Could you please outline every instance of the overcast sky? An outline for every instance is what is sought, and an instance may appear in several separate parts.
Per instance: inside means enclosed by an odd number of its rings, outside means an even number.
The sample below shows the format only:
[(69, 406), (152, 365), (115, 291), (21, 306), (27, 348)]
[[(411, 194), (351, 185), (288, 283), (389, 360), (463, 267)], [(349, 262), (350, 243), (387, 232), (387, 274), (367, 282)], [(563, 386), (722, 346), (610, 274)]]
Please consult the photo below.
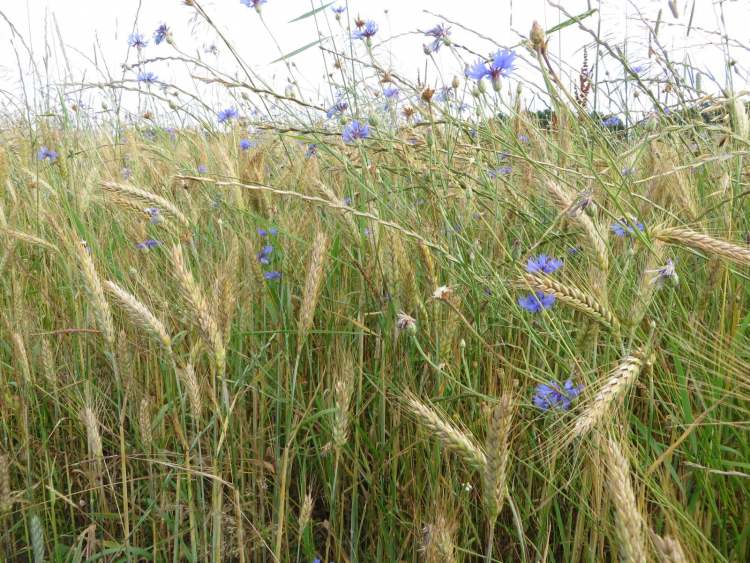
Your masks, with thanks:
[[(105, 67), (118, 80), (128, 52), (127, 37), (135, 28), (150, 39), (155, 28), (164, 21), (171, 27), (176, 47), (189, 54), (201, 53), (211, 64), (228, 71), (236, 68), (214, 30), (190, 20), (194, 12), (180, 0), (14, 0), (0, 2), (0, 12), (17, 27), (49, 82), (54, 84), (66, 76), (89, 82), (105, 81)], [(378, 61), (414, 81), (418, 75), (434, 86), (462, 72), (463, 64), (454, 53), (473, 63), (474, 57), (462, 51), (443, 49), (430, 62), (421, 49), (425, 39), (419, 32), (442, 22), (441, 16), (456, 22), (452, 27), (454, 42), (486, 55), (500, 46), (514, 46), (526, 35), (535, 18), (547, 29), (567, 18), (545, 0), (354, 0), (338, 2), (349, 7), (349, 15), (375, 20), (380, 26), (374, 53)], [(654, 22), (660, 9), (663, 13), (659, 39), (677, 62), (689, 61), (712, 76), (723, 86), (726, 80), (718, 31), (726, 30), (730, 38), (749, 45), (750, 0), (724, 1), (722, 17), (719, 0), (697, 0), (690, 35), (686, 34), (693, 0), (677, 0), (678, 18), (674, 17), (665, 0), (559, 0), (568, 12), (579, 15), (590, 7), (600, 8), (599, 14), (584, 21), (595, 30), (600, 24), (602, 37), (625, 48), (633, 65), (642, 65), (655, 76), (660, 71), (647, 55), (648, 34), (641, 18)], [(217, 25), (253, 69), (281, 92), (290, 76), (283, 63), (270, 64), (282, 55), (316, 40), (319, 32), (333, 38), (325, 44), (341, 50), (346, 32), (328, 8), (315, 17), (290, 24), (294, 18), (325, 2), (318, 0), (268, 0), (262, 9), (263, 18), (237, 0), (206, 0), (201, 3)], [(293, 58), (295, 65), (294, 74), (306, 99), (322, 103), (331, 96), (325, 77), (326, 69), (320, 49), (312, 48)], [(0, 80), (6, 106), (20, 91), (17, 54), (30, 91), (30, 65), (20, 41), (13, 40), (14, 49), (0, 48)], [(583, 45), (591, 41), (585, 33), (572, 26), (553, 36), (549, 46), (564, 72), (581, 67)], [(162, 80), (191, 84), (183, 66), (159, 61), (148, 66)], [(748, 49), (735, 47), (732, 54), (739, 60), (734, 72), (735, 87), (746, 87)], [(166, 56), (176, 52), (166, 44), (155, 46), (152, 39), (143, 57)], [(530, 63), (520, 63), (518, 76), (533, 82), (536, 74)], [(219, 47), (217, 57), (204, 52), (212, 43)], [(0, 20), (1, 37), (10, 37), (8, 27)], [(613, 78), (622, 77), (622, 70), (609, 66)], [(61, 41), (68, 55), (67, 65), (62, 56)], [(135, 62), (135, 54), (131, 49), (128, 62)], [(711, 79), (706, 79), (703, 88), (710, 87)], [(473, 31), (492, 39), (483, 39)]]

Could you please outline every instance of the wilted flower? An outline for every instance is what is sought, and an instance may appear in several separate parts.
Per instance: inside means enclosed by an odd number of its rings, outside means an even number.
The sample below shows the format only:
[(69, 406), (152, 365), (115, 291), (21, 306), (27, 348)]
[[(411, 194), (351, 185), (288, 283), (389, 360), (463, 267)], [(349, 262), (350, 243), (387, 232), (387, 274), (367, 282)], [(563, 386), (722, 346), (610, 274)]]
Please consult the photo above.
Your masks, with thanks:
[(377, 23), (372, 20), (367, 20), (362, 27), (356, 30), (352, 35), (353, 39), (357, 39), (367, 41), (365, 42), (370, 42), (372, 37), (378, 32), (378, 27)]
[(569, 410), (574, 399), (579, 396), (583, 389), (583, 385), (575, 386), (569, 378), (562, 387), (558, 382), (553, 380), (548, 384), (539, 384), (532, 399), (535, 406), (543, 410), (558, 408), (562, 410)]
[(437, 52), (442, 45), (450, 45), (450, 35), (451, 33), (450, 28), (441, 23), (430, 29), (422, 33), (435, 39), (429, 47), (430, 52)]
[(239, 114), (236, 108), (231, 107), (220, 111), (217, 115), (217, 120), (219, 124), (221, 124), (234, 119), (238, 118)]
[(555, 296), (550, 294), (546, 294), (540, 291), (538, 291), (533, 294), (528, 294), (518, 299), (519, 306), (531, 313), (537, 313), (545, 309), (551, 308), (555, 302)]
[(162, 222), (162, 218), (160, 213), (160, 209), (155, 207), (148, 207), (143, 210), (149, 215), (151, 224), (158, 224)]
[(579, 215), (593, 203), (593, 190), (585, 190), (577, 195), (575, 200), (567, 211), (567, 214), (571, 217), (576, 217)]
[(162, 23), (154, 32), (154, 41), (156, 45), (160, 44), (164, 41), (171, 42), (171, 32), (166, 24)]
[(41, 161), (47, 160), (50, 162), (55, 162), (58, 157), (58, 153), (55, 151), (46, 147), (47, 146), (43, 146), (38, 149), (37, 155), (37, 159)]
[(145, 250), (147, 251), (155, 248), (160, 245), (160, 241), (153, 239), (148, 239), (136, 244), (136, 248), (141, 250)]
[(139, 50), (144, 48), (148, 45), (144, 38), (142, 34), (138, 33), (131, 33), (128, 38), (128, 45), (131, 47), (139, 49)]
[(648, 273), (654, 273), (655, 275), (649, 283), (654, 284), (658, 287), (662, 287), (667, 280), (671, 280), (673, 284), (677, 285), (679, 281), (679, 278), (677, 274), (673, 260), (668, 259), (665, 266), (651, 270), (647, 270)]
[(499, 50), (488, 64), (481, 60), (467, 70), (467, 76), (475, 80), (480, 81), (487, 76), (492, 81), (493, 87), (498, 92), (500, 88), (500, 78), (508, 76), (515, 69), (514, 62), (517, 55), (514, 51), (508, 50)]
[(399, 330), (403, 331), (416, 332), (416, 319), (402, 311), (397, 314), (396, 326)]
[(92, 252), (91, 248), (88, 244), (86, 240), (82, 239), (80, 242), (81, 245), (85, 251), (89, 254), (93, 253)]
[(362, 139), (368, 138), (370, 134), (370, 126), (366, 123), (353, 120), (346, 125), (342, 133), (343, 141), (347, 144), (352, 144)]
[(264, 272), (263, 276), (265, 280), (270, 281), (275, 281), (280, 279), (281, 277), (281, 273), (277, 271), (266, 271), (268, 272)]
[(433, 293), (432, 297), (434, 299), (446, 301), (450, 298), (453, 293), (453, 289), (451, 287), (443, 285), (438, 287)]
[(534, 19), (530, 33), (530, 39), (534, 50), (544, 54), (546, 47), (545, 32), (539, 23)]
[(144, 82), (148, 84), (152, 84), (156, 82), (159, 78), (153, 72), (147, 71), (143, 71), (138, 74), (137, 80), (140, 82)]
[(563, 264), (562, 260), (542, 254), (528, 259), (526, 270), (530, 273), (540, 273), (549, 274), (553, 273), (560, 268)]
[(318, 148), (317, 144), (312, 143), (307, 145), (307, 150), (306, 148), (305, 156), (306, 158), (310, 158), (316, 156), (318, 152)]
[(637, 229), (639, 231), (644, 231), (644, 224), (634, 219), (629, 220), (625, 218), (622, 218), (611, 225), (611, 230), (617, 237), (628, 237), (633, 235)]
[(261, 264), (266, 265), (270, 264), (270, 257), (273, 251), (273, 245), (265, 245), (257, 255), (257, 259)]

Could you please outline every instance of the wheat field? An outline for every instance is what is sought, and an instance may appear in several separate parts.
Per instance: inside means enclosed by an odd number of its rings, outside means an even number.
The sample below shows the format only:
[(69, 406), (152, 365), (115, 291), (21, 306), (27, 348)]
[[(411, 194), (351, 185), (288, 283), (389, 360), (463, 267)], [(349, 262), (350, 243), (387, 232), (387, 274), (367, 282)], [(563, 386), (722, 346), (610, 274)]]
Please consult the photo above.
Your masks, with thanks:
[[(575, 91), (555, 75), (546, 45), (556, 37), (537, 26), (516, 50), (535, 63), (552, 111), (542, 115), (521, 105), (520, 96), (500, 109), (491, 80), (449, 76), (443, 90), (387, 74), (370, 47), (366, 22), (360, 22), (366, 48), (356, 62), (403, 96), (397, 106), (360, 92), (359, 107), (341, 102), (308, 125), (248, 118), (238, 93), (237, 110), (169, 130), (159, 124), (159, 111), (148, 106), (133, 123), (90, 123), (83, 108), (63, 108), (27, 122), (8, 120), (0, 136), (0, 550), (8, 561), (513, 561), (742, 562), (750, 559), (750, 409), (750, 228), (748, 108), (738, 93), (697, 97), (682, 83), (685, 100), (623, 125), (590, 110), (591, 73), (582, 68)], [(155, 108), (167, 108), (146, 77), (136, 85)], [(264, 96), (297, 109), (308, 103), (289, 92)], [(205, 14), (199, 2), (188, 1), (184, 9)]]

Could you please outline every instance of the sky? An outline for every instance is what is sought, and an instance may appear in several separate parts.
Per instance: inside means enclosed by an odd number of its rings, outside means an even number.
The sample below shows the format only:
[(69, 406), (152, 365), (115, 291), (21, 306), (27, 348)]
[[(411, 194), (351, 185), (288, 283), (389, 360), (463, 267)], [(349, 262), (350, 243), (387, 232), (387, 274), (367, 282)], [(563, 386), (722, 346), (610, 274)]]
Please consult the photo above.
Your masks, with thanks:
[[(0, 49), (0, 105), (10, 112), (22, 108), (22, 84), (28, 97), (43, 90), (42, 85), (68, 83), (66, 90), (78, 95), (70, 83), (97, 84), (136, 77), (136, 70), (123, 74), (121, 64), (137, 62), (137, 53), (127, 45), (128, 35), (136, 29), (150, 39), (150, 46), (141, 53), (144, 58), (164, 57), (182, 53), (199, 56), (212, 66), (232, 74), (238, 68), (215, 30), (193, 18), (194, 11), (181, 0), (17, 0), (0, 2), (0, 36), (11, 36), (6, 20), (12, 23), (20, 36), (11, 38), (12, 49)], [(372, 50), (378, 62), (415, 82), (418, 76), (425, 84), (436, 86), (449, 82), (454, 74), (463, 77), (463, 65), (502, 47), (516, 47), (536, 19), (547, 29), (567, 19), (549, 0), (353, 0), (336, 3), (348, 7), (348, 16), (375, 20), (380, 27)], [(677, 18), (664, 0), (558, 0), (565, 10), (576, 15), (597, 7), (598, 13), (583, 22), (612, 44), (623, 48), (630, 63), (643, 68), (646, 77), (657, 79), (662, 71), (654, 59), (648, 57), (649, 36), (644, 21), (653, 23), (661, 9), (663, 15), (658, 38), (675, 62), (688, 62), (704, 71), (703, 89), (712, 90), (727, 84), (720, 31), (740, 44), (729, 49), (738, 62), (731, 75), (735, 89), (747, 87), (748, 51), (750, 11), (749, 0), (676, 0)], [(323, 46), (342, 51), (348, 34), (345, 14), (342, 24), (336, 21), (330, 8), (297, 22), (290, 21), (327, 1), (316, 0), (268, 0), (262, 7), (262, 17), (238, 0), (197, 0), (245, 62), (274, 90), (282, 93), (292, 77), (302, 98), (316, 104), (330, 103), (333, 93), (325, 74), (332, 71), (330, 55), (323, 58), (320, 48), (311, 48), (287, 60), (295, 65), (291, 68), (274, 60), (318, 39), (320, 35), (327, 37)], [(556, 66), (570, 86), (583, 60), (582, 46), (591, 44), (591, 38), (574, 25), (551, 36), (550, 51)], [(199, 93), (204, 102), (215, 106), (224, 103), (221, 92), (200, 86), (181, 62), (155, 61), (146, 67), (162, 80)], [(431, 57), (426, 57), (421, 46), (428, 41), (420, 32), (441, 22), (451, 26), (454, 44), (469, 49), (443, 49)], [(518, 65), (517, 78), (527, 82), (524, 101), (533, 105), (539, 90), (539, 74), (527, 52)], [(167, 22), (173, 34), (174, 45), (155, 45), (151, 37), (158, 24)], [(599, 79), (620, 79), (624, 72), (610, 61), (601, 65)], [(516, 89), (512, 79), (505, 84), (509, 92)], [(32, 73), (31, 57), (36, 62), (38, 74)], [(213, 44), (219, 49), (215, 55), (207, 52)], [(358, 56), (368, 56), (360, 45)], [(84, 90), (83, 96), (93, 95), (91, 90)], [(139, 103), (130, 95), (128, 103)]]

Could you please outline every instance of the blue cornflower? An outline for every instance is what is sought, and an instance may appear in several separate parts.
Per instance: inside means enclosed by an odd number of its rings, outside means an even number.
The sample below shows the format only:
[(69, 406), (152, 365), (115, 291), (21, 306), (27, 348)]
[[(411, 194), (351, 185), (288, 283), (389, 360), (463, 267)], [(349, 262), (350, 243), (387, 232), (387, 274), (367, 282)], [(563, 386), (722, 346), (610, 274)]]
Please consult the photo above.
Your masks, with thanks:
[(434, 40), (428, 48), (430, 52), (437, 52), (443, 44), (450, 45), (450, 36), (451, 32), (449, 27), (447, 27), (442, 22), (431, 29), (423, 32), (426, 35), (434, 38)]
[(560, 268), (563, 264), (562, 260), (542, 254), (528, 259), (526, 270), (530, 273), (540, 273), (549, 274), (553, 273)]
[(332, 10), (337, 17), (339, 16), (346, 11), (346, 7), (344, 6), (335, 6), (331, 8), (333, 9)]
[(142, 34), (133, 32), (129, 35), (128, 40), (128, 45), (133, 48), (142, 49), (146, 47), (148, 43), (144, 38)]
[(638, 170), (634, 167), (624, 167), (621, 171), (621, 175), (625, 177), (634, 175), (637, 171)]
[(278, 230), (276, 227), (272, 227), (267, 230), (262, 228), (258, 228), (257, 230), (257, 234), (262, 237), (267, 237), (268, 235), (275, 236), (278, 234)]
[(253, 147), (257, 145), (257, 143), (248, 139), (244, 138), (239, 141), (239, 146), (241, 150), (246, 151)]
[(55, 151), (46, 147), (47, 146), (43, 146), (39, 148), (37, 155), (37, 159), (41, 161), (46, 160), (52, 163), (56, 161), (58, 157), (58, 153)]
[(351, 206), (353, 202), (353, 198), (350, 196), (345, 196), (342, 200), (342, 204), (346, 206)]
[(555, 302), (555, 296), (546, 294), (538, 290), (535, 294), (528, 294), (525, 296), (518, 299), (519, 306), (531, 313), (537, 313), (545, 309), (551, 308)]
[(137, 80), (140, 82), (144, 82), (148, 84), (154, 84), (158, 79), (157, 75), (152, 72), (148, 71), (143, 71), (138, 74)]
[(395, 101), (398, 99), (400, 92), (398, 88), (393, 86), (389, 86), (384, 89), (383, 92), (384, 97), (390, 101)]
[(453, 88), (449, 86), (444, 86), (439, 89), (434, 96), (434, 99), (439, 102), (445, 102), (449, 100), (453, 96), (454, 92)]
[(208, 172), (208, 169), (206, 165), (204, 164), (199, 164), (197, 167), (197, 172), (200, 174), (204, 174)]
[(527, 135), (523, 134), (518, 134), (517, 138), (520, 143), (524, 144), (528, 144), (529, 142), (529, 138)]
[(148, 239), (136, 244), (136, 248), (141, 250), (145, 250), (147, 251), (155, 248), (160, 245), (160, 241), (153, 239)]
[(306, 159), (307, 158), (311, 158), (317, 156), (318, 150), (318, 146), (314, 143), (310, 143), (312, 144), (308, 144), (305, 154)]
[(624, 122), (617, 116), (613, 115), (601, 121), (602, 126), (609, 128), (622, 127)]
[(268, 271), (263, 274), (264, 279), (268, 281), (275, 281), (280, 279), (281, 277), (281, 273), (277, 271)]
[(358, 39), (363, 40), (369, 42), (374, 35), (378, 32), (378, 27), (377, 23), (372, 20), (367, 20), (364, 25), (361, 29), (357, 29), (352, 35), (353, 39)]
[(171, 42), (171, 32), (166, 24), (162, 23), (154, 32), (154, 41), (156, 45), (160, 44), (164, 41)]
[(267, 0), (240, 0), (240, 3), (247, 7), (251, 7), (255, 9), (260, 14), (262, 4), (267, 3)]
[(120, 172), (122, 179), (126, 181), (130, 179), (132, 176), (132, 171), (127, 167), (123, 167)]
[(344, 100), (340, 99), (335, 102), (333, 106), (327, 110), (326, 115), (328, 119), (332, 118), (335, 115), (343, 114), (347, 110), (349, 106), (348, 102)]
[(162, 218), (160, 213), (160, 209), (156, 207), (148, 207), (143, 210), (149, 215), (151, 224), (158, 224), (162, 222)]
[(617, 237), (628, 237), (633, 235), (636, 229), (639, 231), (644, 231), (644, 224), (636, 220), (630, 220), (622, 218), (611, 225), (610, 229)]
[(368, 138), (370, 134), (370, 126), (366, 123), (362, 123), (356, 120), (354, 120), (346, 125), (342, 133), (343, 141), (347, 144), (353, 144), (359, 140)]
[(500, 89), (500, 78), (508, 76), (515, 69), (514, 62), (517, 56), (515, 52), (511, 50), (504, 49), (497, 52), (489, 63), (480, 60), (467, 70), (467, 77), (479, 81), (488, 76), (492, 82), (493, 87), (496, 91)]
[(488, 170), (487, 173), (489, 177), (493, 179), (499, 176), (504, 175), (509, 175), (512, 171), (512, 166), (503, 166), (495, 169)]
[(220, 111), (217, 115), (217, 120), (219, 124), (225, 123), (230, 120), (238, 118), (239, 114), (236, 108), (231, 107)]
[(583, 389), (583, 385), (574, 385), (571, 379), (568, 379), (562, 387), (558, 382), (553, 380), (548, 384), (539, 384), (532, 399), (535, 406), (543, 410), (558, 408), (562, 410), (569, 410), (574, 399), (580, 395)]
[(257, 255), (257, 260), (262, 264), (266, 265), (270, 264), (270, 257), (273, 251), (273, 245), (265, 245)]

